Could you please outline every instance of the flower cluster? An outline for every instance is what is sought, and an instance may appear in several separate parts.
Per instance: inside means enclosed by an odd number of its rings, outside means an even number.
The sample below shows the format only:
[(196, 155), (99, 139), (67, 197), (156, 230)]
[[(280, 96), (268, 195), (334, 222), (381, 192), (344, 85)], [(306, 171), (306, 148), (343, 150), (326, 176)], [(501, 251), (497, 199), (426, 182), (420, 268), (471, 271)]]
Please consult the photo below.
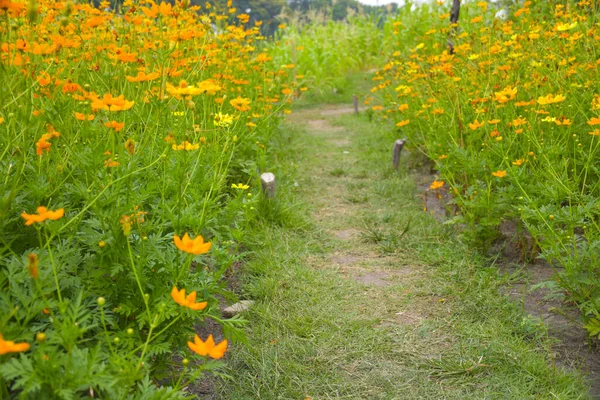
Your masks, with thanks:
[[(80, 2), (62, 0), (0, 0), (0, 137), (3, 151), (1, 169), (6, 187), (0, 196), (1, 232), (5, 247), (0, 262), (2, 273), (0, 312), (3, 316), (2, 333), (16, 342), (0, 338), (0, 391), (17, 397), (80, 398), (85, 390), (92, 398), (139, 398), (143, 386), (144, 396), (160, 398), (164, 392), (153, 383), (178, 370), (183, 375), (164, 385), (172, 398), (183, 398), (187, 382), (194, 381), (199, 374), (173, 365), (172, 354), (185, 351), (190, 329), (211, 317), (223, 325), (228, 337), (242, 337), (240, 322), (222, 319), (217, 304), (227, 297), (224, 275), (236, 258), (243, 230), (255, 217), (252, 193), (232, 193), (231, 185), (255, 179), (249, 166), (264, 158), (264, 150), (254, 143), (267, 143), (276, 132), (279, 117), (289, 106), (287, 89), (296, 88), (289, 69), (274, 63), (258, 26), (230, 6), (222, 8), (204, 2), (139, 0)], [(211, 337), (204, 342), (196, 341), (194, 354), (221, 359), (227, 347), (227, 341), (215, 344)], [(26, 344), (13, 338), (37, 338)]]
[[(599, 209), (600, 187), (600, 159), (599, 132), (592, 127), (600, 123), (600, 95), (597, 91), (599, 65), (591, 49), (596, 48), (600, 39), (600, 29), (594, 17), (592, 1), (552, 3), (528, 1), (520, 2), (511, 15), (497, 10), (488, 2), (462, 2), (459, 24), (450, 25), (450, 1), (424, 6), (430, 17), (423, 17), (423, 30), (416, 35), (399, 20), (394, 23), (397, 42), (393, 57), (376, 73), (372, 95), (365, 100), (385, 120), (391, 121), (413, 145), (425, 150), (436, 165), (461, 211), (460, 217), (470, 224), (475, 241), (485, 250), (498, 238), (502, 221), (512, 220), (525, 229), (518, 229), (523, 261), (531, 261), (541, 254), (548, 262), (561, 264), (564, 268), (557, 280), (565, 295), (578, 304), (586, 318), (600, 321), (600, 309), (596, 300), (600, 292), (600, 283), (587, 277), (596, 276), (600, 243)], [(531, 247), (523, 233), (528, 230), (537, 244)], [(441, 187), (437, 180), (430, 188)]]

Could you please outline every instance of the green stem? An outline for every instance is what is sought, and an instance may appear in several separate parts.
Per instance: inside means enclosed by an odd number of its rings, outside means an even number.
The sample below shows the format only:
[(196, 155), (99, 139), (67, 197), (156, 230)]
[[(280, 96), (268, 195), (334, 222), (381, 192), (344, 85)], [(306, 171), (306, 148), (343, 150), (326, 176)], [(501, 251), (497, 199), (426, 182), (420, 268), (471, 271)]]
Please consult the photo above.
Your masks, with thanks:
[(59, 283), (57, 273), (57, 269), (54, 260), (50, 245), (50, 241), (49, 239), (46, 243), (48, 252), (50, 259), (54, 277), (54, 279), (56, 287), (59, 300), (60, 303), (62, 303), (62, 297)]
[(145, 305), (148, 316), (148, 322), (150, 323), (151, 319), (151, 315), (148, 303), (147, 297), (142, 287), (141, 283), (133, 257), (133, 255), (129, 239), (129, 237), (126, 237), (127, 246), (130, 260), (131, 266), (133, 272), (141, 295)]
[(111, 354), (115, 355), (114, 351), (111, 344), (108, 332), (105, 321), (104, 307), (102, 306), (100, 306), (101, 316), (101, 320), (106, 338), (109, 349), (111, 353)]

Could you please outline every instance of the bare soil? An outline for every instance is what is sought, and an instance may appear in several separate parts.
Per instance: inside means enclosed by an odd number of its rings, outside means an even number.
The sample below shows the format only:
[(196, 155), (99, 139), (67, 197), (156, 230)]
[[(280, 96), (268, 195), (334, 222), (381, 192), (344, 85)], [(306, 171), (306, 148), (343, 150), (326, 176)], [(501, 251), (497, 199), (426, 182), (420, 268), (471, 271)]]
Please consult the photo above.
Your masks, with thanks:
[[(580, 370), (588, 377), (592, 397), (600, 399), (600, 353), (598, 343), (589, 339), (587, 332), (584, 328), (580, 311), (572, 304), (566, 303), (560, 294), (536, 285), (555, 280), (556, 273), (560, 273), (560, 268), (554, 267), (539, 258), (529, 263), (524, 262), (521, 246), (516, 239), (516, 226), (514, 222), (506, 222), (501, 227), (501, 238), (495, 241), (488, 254), (494, 261), (500, 273), (518, 277), (504, 288), (504, 292), (515, 302), (521, 305), (524, 311), (532, 317), (540, 320), (545, 324), (548, 336), (556, 341), (552, 348), (556, 365)], [(454, 208), (447, 205), (451, 197), (446, 189), (432, 190), (429, 186), (436, 176), (427, 173), (426, 168), (420, 168), (416, 173), (417, 187), (425, 210), (435, 216), (438, 220), (443, 221), (453, 216)]]

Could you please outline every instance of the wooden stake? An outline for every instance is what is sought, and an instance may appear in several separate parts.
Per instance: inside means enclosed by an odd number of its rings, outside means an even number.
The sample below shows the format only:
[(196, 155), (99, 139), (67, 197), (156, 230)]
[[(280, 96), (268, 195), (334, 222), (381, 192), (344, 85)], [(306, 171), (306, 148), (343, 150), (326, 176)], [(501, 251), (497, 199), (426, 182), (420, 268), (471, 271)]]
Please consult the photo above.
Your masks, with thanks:
[(273, 198), (275, 197), (275, 193), (276, 185), (275, 176), (273, 173), (267, 172), (268, 173), (264, 173), (260, 176), (261, 180), (262, 187), (262, 191), (266, 198)]
[(357, 114), (358, 114), (359, 110), (358, 109), (358, 100), (357, 95), (353, 95), (353, 99), (354, 113)]
[(448, 39), (449, 53), (450, 55), (454, 54), (454, 37), (456, 34), (457, 29), (456, 28), (456, 24), (458, 23), (461, 3), (461, 0), (453, 0), (450, 18), (451, 28), (449, 32)]
[(399, 139), (395, 141), (393, 148), (393, 158), (392, 160), (394, 169), (398, 171), (400, 160), (400, 158), (401, 152), (405, 143), (407, 139), (403, 138), (404, 139)]

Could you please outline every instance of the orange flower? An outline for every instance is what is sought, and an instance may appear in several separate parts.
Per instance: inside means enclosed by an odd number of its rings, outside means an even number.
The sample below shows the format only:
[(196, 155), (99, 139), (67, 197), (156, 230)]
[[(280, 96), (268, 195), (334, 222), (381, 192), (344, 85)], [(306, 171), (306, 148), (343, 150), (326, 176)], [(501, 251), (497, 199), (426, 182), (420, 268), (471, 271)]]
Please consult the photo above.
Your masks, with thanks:
[(435, 189), (439, 189), (443, 187), (445, 183), (444, 181), (440, 181), (434, 180), (434, 182), (430, 185), (430, 189), (437, 190)]
[(133, 155), (135, 151), (135, 143), (133, 139), (129, 138), (125, 143), (124, 146), (130, 155)]
[(112, 120), (114, 121), (105, 122), (104, 125), (105, 127), (110, 128), (114, 130), (117, 132), (121, 131), (124, 127), (124, 123), (123, 122), (119, 123), (119, 122)]
[(107, 93), (102, 98), (95, 96), (91, 98), (92, 102), (91, 103), (92, 110), (95, 111), (101, 109), (111, 111), (122, 111), (130, 109), (134, 105), (134, 101), (129, 101), (124, 98), (124, 94), (114, 98), (111, 94)]
[(62, 208), (55, 211), (48, 210), (45, 206), (41, 206), (36, 209), (37, 214), (28, 214), (23, 212), (21, 215), (26, 221), (25, 224), (27, 226), (34, 224), (36, 222), (42, 222), (47, 219), (54, 220), (58, 220), (64, 216), (64, 209)]
[(484, 122), (480, 122), (476, 120), (472, 123), (469, 123), (468, 125), (471, 130), (475, 130), (481, 127), (486, 123)]
[(237, 98), (230, 101), (230, 103), (236, 110), (244, 112), (250, 110), (250, 99), (240, 97), (239, 95)]
[(396, 124), (397, 127), (401, 127), (409, 124), (410, 122), (410, 120), (408, 119), (406, 120), (404, 120), (397, 123)]
[(588, 125), (590, 125), (592, 126), (600, 124), (600, 117), (593, 117), (588, 121)]
[(193, 310), (199, 311), (204, 309), (209, 304), (206, 302), (200, 302), (196, 303), (196, 298), (197, 294), (196, 291), (191, 292), (186, 298), (186, 290), (184, 289), (179, 290), (174, 286), (172, 290), (171, 295), (174, 301), (181, 306), (189, 308)]
[[(23, 352), (29, 350), (30, 346), (28, 343), (17, 343), (10, 341), (4, 340), (2, 334), (0, 334), (0, 355), (4, 355), (10, 353), (14, 353)], [(223, 352), (224, 354), (224, 349)]]
[(141, 71), (139, 72), (138, 72), (137, 76), (126, 76), (126, 79), (130, 82), (138, 82), (151, 81), (156, 79), (160, 77), (160, 74), (156, 72), (152, 72), (148, 74), (142, 71)]
[(188, 341), (188, 347), (194, 352), (202, 356), (209, 356), (214, 359), (219, 359), (223, 357), (227, 349), (228, 341), (224, 340), (215, 346), (215, 342), (211, 333), (206, 340), (207, 341), (202, 341), (196, 333), (193, 343)]
[(196, 255), (206, 253), (210, 250), (212, 243), (210, 242), (205, 243), (203, 237), (199, 234), (195, 239), (191, 239), (187, 233), (181, 238), (175, 234), (174, 238), (174, 242), (177, 248), (187, 253)]
[(499, 170), (495, 172), (492, 172), (492, 175), (496, 177), (501, 178), (505, 177), (507, 174), (508, 173), (504, 170)]
[(82, 113), (75, 112), (75, 114), (74, 114), (76, 119), (82, 121), (86, 121), (84, 120), (90, 121), (94, 120), (95, 116), (93, 114), (87, 115), (86, 115)]
[(28, 256), (28, 261), (27, 268), (28, 272), (32, 278), (37, 279), (39, 275), (39, 268), (38, 270), (39, 261), (38, 256), (34, 253), (30, 253)]
[(49, 141), (50, 139), (60, 137), (60, 133), (54, 130), (54, 129), (51, 125), (47, 125), (47, 133), (43, 134), (36, 144), (36, 154), (42, 156), (45, 149), (48, 153), (50, 150), (51, 144)]

